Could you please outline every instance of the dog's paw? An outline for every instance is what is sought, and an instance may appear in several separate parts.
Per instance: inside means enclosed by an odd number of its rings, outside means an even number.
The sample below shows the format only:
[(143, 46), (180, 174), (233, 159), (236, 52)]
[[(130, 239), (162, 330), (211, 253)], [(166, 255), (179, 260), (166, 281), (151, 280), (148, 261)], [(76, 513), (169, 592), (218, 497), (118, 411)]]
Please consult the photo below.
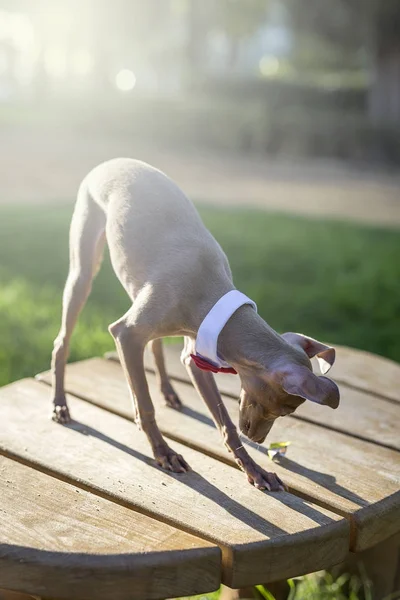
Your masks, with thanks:
[(258, 489), (272, 491), (286, 491), (287, 489), (285, 485), (279, 477), (274, 473), (268, 472), (251, 460), (245, 463), (239, 459), (235, 459), (240, 468), (246, 473), (249, 483)]
[(155, 459), (158, 465), (166, 470), (171, 471), (177, 473), (184, 473), (190, 471), (190, 467), (183, 457), (167, 446), (165, 448), (157, 452), (157, 455), (155, 455)]
[(181, 410), (182, 408), (182, 403), (179, 397), (173, 388), (171, 384), (170, 384), (166, 387), (165, 387), (161, 390), (165, 400), (165, 402), (167, 406), (176, 410)]
[(52, 420), (56, 422), (61, 424), (65, 424), (70, 423), (71, 419), (68, 407), (65, 403), (64, 405), (55, 405), (51, 416)]
[(180, 399), (177, 394), (174, 392), (165, 396), (166, 405), (171, 408), (175, 409), (176, 410), (181, 410), (182, 408), (182, 403)]

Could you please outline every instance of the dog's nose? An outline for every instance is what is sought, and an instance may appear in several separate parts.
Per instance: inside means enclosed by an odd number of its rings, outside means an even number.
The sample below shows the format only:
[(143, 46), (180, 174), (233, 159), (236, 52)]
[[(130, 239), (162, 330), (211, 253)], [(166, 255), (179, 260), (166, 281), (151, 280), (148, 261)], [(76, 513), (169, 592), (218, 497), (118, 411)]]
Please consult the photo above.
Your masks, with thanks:
[(246, 420), (242, 423), (241, 428), (242, 432), (246, 435), (247, 435), (250, 429), (251, 424), (249, 420)]

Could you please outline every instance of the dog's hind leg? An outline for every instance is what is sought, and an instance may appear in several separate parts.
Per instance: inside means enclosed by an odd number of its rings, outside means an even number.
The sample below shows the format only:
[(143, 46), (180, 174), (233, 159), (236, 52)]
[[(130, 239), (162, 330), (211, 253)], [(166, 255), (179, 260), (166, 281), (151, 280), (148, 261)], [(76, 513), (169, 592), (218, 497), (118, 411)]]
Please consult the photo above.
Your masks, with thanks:
[(60, 330), (54, 342), (52, 357), (53, 410), (52, 417), (56, 422), (65, 423), (71, 420), (65, 396), (64, 383), (65, 366), (68, 356), (70, 339), (79, 314), (85, 303), (90, 292), (93, 278), (98, 270), (104, 248), (106, 216), (102, 209), (97, 205), (88, 193), (85, 183), (83, 183), (80, 188), (70, 228), (70, 259), (69, 272), (64, 290), (62, 304), (62, 317)]
[(164, 396), (167, 406), (179, 410), (182, 408), (182, 403), (171, 383), (166, 370), (162, 341), (161, 337), (157, 339), (153, 340), (148, 344), (153, 355), (155, 363), (157, 380), (162, 394)]

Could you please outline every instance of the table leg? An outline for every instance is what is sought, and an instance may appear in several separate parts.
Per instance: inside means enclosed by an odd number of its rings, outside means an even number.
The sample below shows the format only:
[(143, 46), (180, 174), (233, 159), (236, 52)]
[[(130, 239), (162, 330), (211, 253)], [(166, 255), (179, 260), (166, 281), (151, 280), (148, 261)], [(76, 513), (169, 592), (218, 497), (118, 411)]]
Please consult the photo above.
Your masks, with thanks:
[[(249, 587), (237, 589), (232, 589), (226, 586), (222, 586), (220, 600), (245, 600), (243, 599), (252, 600), (264, 600), (264, 598), (258, 590), (254, 587)], [(274, 598), (274, 600), (286, 600), (289, 594), (290, 588), (286, 581), (279, 581), (277, 582), (269, 583), (264, 585)]]
[[(381, 600), (396, 592), (400, 592), (400, 533), (373, 547), (360, 553), (350, 553), (345, 561), (329, 569), (335, 579), (342, 574), (356, 575), (361, 578), (365, 575), (372, 585), (372, 600)], [(245, 599), (252, 600), (263, 598), (256, 588), (250, 587), (239, 589), (232, 589), (223, 585), (220, 600), (234, 600)], [(286, 581), (264, 584), (276, 600), (286, 600), (289, 593), (289, 588)]]
[(223, 585), (221, 587), (221, 592), (219, 600), (255, 600), (261, 600), (262, 596), (261, 596), (255, 587), (249, 587), (237, 589), (233, 589), (227, 586)]
[(329, 570), (335, 578), (343, 573), (347, 573), (361, 576), (365, 573), (373, 588), (372, 594), (373, 600), (382, 600), (387, 596), (396, 592), (400, 592), (400, 533), (379, 544), (374, 547), (359, 553), (351, 553), (345, 561)]

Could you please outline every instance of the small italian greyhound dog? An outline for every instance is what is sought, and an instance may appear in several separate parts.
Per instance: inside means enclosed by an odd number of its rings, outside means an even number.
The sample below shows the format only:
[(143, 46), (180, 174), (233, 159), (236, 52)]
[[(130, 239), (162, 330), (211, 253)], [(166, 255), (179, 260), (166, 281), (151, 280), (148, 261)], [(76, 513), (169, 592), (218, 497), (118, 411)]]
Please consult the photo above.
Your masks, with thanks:
[(324, 375), (336, 359), (334, 349), (306, 336), (294, 333), (277, 334), (258, 314), (254, 302), (235, 289), (228, 261), (220, 246), (203, 224), (193, 204), (173, 181), (158, 169), (138, 160), (119, 158), (101, 164), (89, 173), (80, 186), (70, 229), (70, 268), (63, 295), (62, 323), (52, 353), (53, 399), (53, 420), (66, 424), (70, 419), (64, 388), (64, 374), (72, 331), (91, 288), (91, 283), (99, 268), (106, 238), (108, 243), (113, 270), (133, 302), (127, 313), (109, 326), (132, 396), (135, 422), (146, 434), (156, 461), (161, 467), (174, 472), (184, 472), (190, 469), (183, 457), (170, 448), (158, 428), (144, 368), (144, 349), (150, 343), (161, 390), (169, 407), (180, 410), (181, 403), (170, 382), (165, 369), (161, 338), (168, 336), (184, 336), (185, 343), (181, 358), (195, 387), (209, 409), (226, 446), (251, 483), (258, 489), (276, 491), (286, 489), (277, 475), (265, 471), (249, 456), (223, 403), (212, 373), (222, 371), (239, 374), (241, 382), (239, 426), (243, 434), (256, 443), (263, 443), (276, 418), (292, 413), (306, 400), (337, 409), (340, 391), (331, 379), (313, 374), (310, 358), (316, 356)]

